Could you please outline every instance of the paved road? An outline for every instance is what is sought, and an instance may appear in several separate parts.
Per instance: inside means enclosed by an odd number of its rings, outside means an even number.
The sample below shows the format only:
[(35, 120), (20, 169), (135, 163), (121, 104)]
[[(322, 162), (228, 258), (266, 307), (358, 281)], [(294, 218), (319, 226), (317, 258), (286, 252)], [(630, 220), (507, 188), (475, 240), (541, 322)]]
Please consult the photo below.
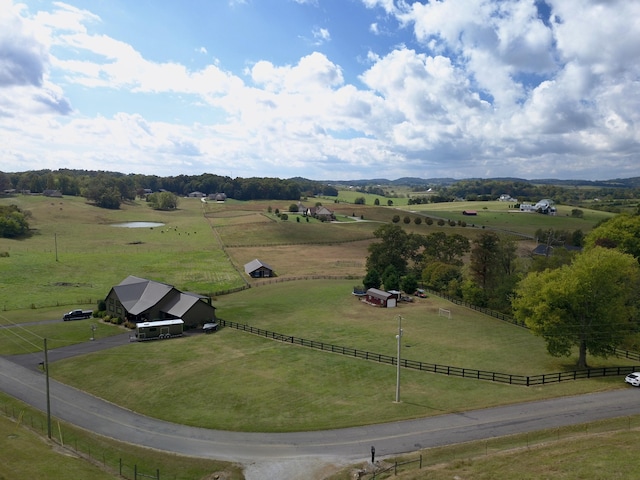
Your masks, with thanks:
[[(416, 420), (326, 431), (271, 434), (216, 431), (174, 424), (140, 415), (52, 380), (50, 384), (52, 415), (91, 431), (127, 442), (187, 455), (246, 463), (306, 457), (322, 457), (355, 461), (366, 460), (369, 456), (370, 447), (375, 444), (377, 457), (425, 448), (586, 422), (598, 419), (640, 414), (640, 390), (629, 388), (608, 392), (464, 412)], [(0, 358), (0, 389), (5, 392), (41, 410), (46, 411), (45, 375), (37, 370), (19, 365), (5, 358)]]
[[(93, 432), (126, 442), (191, 456), (238, 462), (246, 466), (246, 478), (310, 479), (312, 470), (321, 471), (326, 465), (361, 462), (370, 459), (370, 448), (375, 445), (377, 458), (433, 447), (587, 422), (600, 419), (640, 414), (640, 389), (626, 388), (616, 391), (526, 403), (407, 421), (326, 431), (272, 434), (231, 432), (204, 429), (175, 424), (141, 415), (50, 379), (50, 392), (52, 415)], [(0, 358), (0, 390), (5, 392), (41, 410), (46, 412), (46, 381), (39, 365), (43, 360), (43, 353)], [(48, 351), (50, 362), (128, 343), (129, 333)]]

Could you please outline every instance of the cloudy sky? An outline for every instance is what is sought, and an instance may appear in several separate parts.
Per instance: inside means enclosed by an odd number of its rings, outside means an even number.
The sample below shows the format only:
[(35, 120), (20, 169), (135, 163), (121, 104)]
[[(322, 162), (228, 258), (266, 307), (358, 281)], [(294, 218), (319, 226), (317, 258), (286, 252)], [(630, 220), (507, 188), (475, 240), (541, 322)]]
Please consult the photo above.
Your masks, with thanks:
[(0, 0), (0, 172), (68, 168), (168, 175), (212, 173), (234, 177), (303, 177), (320, 180), (415, 177), (501, 177), (581, 179), (596, 180), (640, 176), (640, 0), (293, 0)]

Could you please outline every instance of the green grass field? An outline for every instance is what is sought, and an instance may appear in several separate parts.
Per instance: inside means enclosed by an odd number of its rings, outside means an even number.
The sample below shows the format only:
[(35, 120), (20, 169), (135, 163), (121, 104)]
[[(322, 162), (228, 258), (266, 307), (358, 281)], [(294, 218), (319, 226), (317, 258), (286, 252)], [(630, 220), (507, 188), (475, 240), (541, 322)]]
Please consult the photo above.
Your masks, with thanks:
[[(286, 212), (290, 202), (226, 202), (222, 204), (204, 204), (197, 199), (182, 199), (177, 212), (155, 212), (139, 201), (125, 205), (118, 211), (102, 210), (87, 204), (82, 198), (47, 199), (42, 197), (23, 196), (0, 199), (0, 204), (15, 203), (31, 213), (32, 237), (19, 240), (0, 239), (0, 250), (10, 256), (0, 258), (1, 318), (3, 324), (52, 319), (73, 307), (95, 308), (96, 301), (129, 274), (169, 283), (179, 288), (206, 294), (244, 285), (243, 263), (258, 257), (275, 267), (281, 278), (319, 275), (353, 276), (356, 280), (303, 281), (269, 284), (213, 299), (220, 317), (286, 334), (395, 356), (397, 315), (403, 316), (403, 357), (427, 362), (529, 375), (570, 369), (576, 360), (549, 358), (540, 339), (521, 329), (452, 305), (452, 320), (437, 317), (437, 309), (446, 303), (433, 297), (391, 310), (376, 309), (359, 303), (349, 292), (363, 274), (367, 245), (380, 222), (390, 222), (392, 215), (421, 215), (457, 219), (463, 209), (478, 210), (477, 225), (531, 235), (537, 228), (580, 229), (586, 232), (608, 214), (586, 210), (584, 219), (570, 218), (562, 208), (557, 217), (501, 211), (505, 206), (496, 202), (413, 205), (394, 199), (394, 207), (373, 207), (373, 196), (365, 206), (320, 199), (340, 216), (355, 216), (367, 221), (330, 224), (276, 220), (267, 214), (268, 206)], [(191, 425), (236, 430), (273, 431), (314, 430), (418, 417), (509, 403), (623, 387), (619, 378), (594, 379), (532, 388), (518, 387), (402, 370), (402, 403), (394, 403), (396, 373), (395, 367), (280, 343), (227, 328), (213, 335), (195, 335), (163, 342), (134, 343), (107, 351), (54, 363), (50, 372), (56, 378), (134, 410)], [(90, 320), (0, 330), (0, 354), (11, 354), (37, 350), (37, 346), (45, 336), (58, 346), (81, 341), (90, 334)], [(164, 223), (163, 227), (137, 229), (117, 228), (110, 225), (127, 221), (152, 221)], [(444, 226), (441, 230), (472, 235), (483, 230)], [(429, 233), (441, 227), (410, 224), (406, 230)], [(624, 364), (620, 359), (590, 359), (592, 365)], [(105, 335), (122, 330), (102, 324), (97, 334)], [(176, 414), (175, 401), (184, 406)], [(16, 341), (16, 332), (27, 339)]]
[[(83, 198), (66, 197), (55, 201), (41, 197), (20, 196), (11, 198), (0, 199), (1, 203), (15, 203), (31, 213), (30, 223), (35, 233), (30, 238), (18, 240), (0, 239), (0, 252), (7, 252), (10, 257), (0, 257), (2, 297), (0, 301), (0, 310), (10, 310), (80, 304), (94, 304), (107, 295), (111, 287), (130, 275), (145, 277), (175, 285), (184, 290), (207, 294), (240, 286), (245, 283), (226, 257), (202, 212), (202, 203), (196, 199), (182, 199), (179, 212), (158, 212), (139, 202), (124, 206), (118, 211), (103, 210), (87, 204)], [(148, 228), (124, 228), (111, 225), (129, 221), (163, 222), (164, 227)]]
[[(190, 425), (231, 430), (288, 431), (334, 428), (419, 417), (521, 401), (623, 387), (619, 378), (594, 379), (533, 388), (518, 387), (407, 370), (403, 372), (403, 403), (393, 405), (396, 373), (395, 367), (277, 342), (227, 328), (213, 335), (197, 335), (161, 342), (136, 343), (56, 363), (50, 371), (55, 378), (142, 413)], [(362, 304), (352, 294), (349, 281), (303, 281), (281, 283), (255, 288), (220, 298), (216, 304), (222, 318), (252, 325), (280, 333), (388, 355), (396, 355), (397, 314), (403, 316), (404, 358), (426, 362), (526, 375), (568, 370), (576, 358), (558, 360), (548, 356), (542, 341), (527, 330), (433, 298), (424, 299), (393, 309), (381, 309)], [(591, 359), (592, 365), (630, 364), (618, 359)], [(453, 318), (449, 320), (438, 316), (438, 306), (450, 307)], [(125, 365), (126, 376), (115, 365)], [(89, 375), (92, 371), (104, 372), (101, 376)], [(182, 407), (176, 412), (175, 401), (180, 401)]]

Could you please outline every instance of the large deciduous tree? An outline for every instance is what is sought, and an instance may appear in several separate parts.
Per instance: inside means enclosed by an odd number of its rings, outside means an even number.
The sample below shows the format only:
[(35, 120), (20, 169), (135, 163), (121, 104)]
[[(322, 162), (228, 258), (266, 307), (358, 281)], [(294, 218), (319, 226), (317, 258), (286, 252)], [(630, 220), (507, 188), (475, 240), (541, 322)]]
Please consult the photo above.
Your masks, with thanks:
[(424, 243), (424, 257), (426, 261), (435, 261), (453, 265), (462, 266), (463, 263), (462, 258), (470, 249), (470, 243), (468, 238), (459, 234), (454, 234), (448, 235), (443, 232), (434, 232), (427, 236)]
[(159, 192), (151, 194), (146, 198), (152, 208), (156, 210), (163, 210), (167, 211), (176, 209), (179, 201), (177, 196), (175, 194), (168, 192)]
[(601, 224), (590, 232), (585, 241), (585, 247), (590, 248), (596, 246), (603, 246), (609, 248), (615, 248), (625, 253), (631, 254), (640, 261), (640, 215), (636, 215), (620, 214)]
[(614, 250), (596, 247), (575, 257), (572, 263), (558, 269), (531, 273), (519, 283), (512, 305), (515, 317), (528, 325), (535, 334), (544, 338), (549, 353), (554, 356), (569, 356), (574, 348), (578, 348), (578, 368), (587, 368), (587, 354), (605, 357), (611, 354), (630, 336), (637, 331), (638, 324), (636, 316), (639, 302), (640, 267), (633, 256)]
[(9, 238), (14, 238), (23, 236), (27, 234), (29, 230), (29, 225), (27, 221), (27, 214), (19, 209), (16, 205), (9, 205), (7, 206), (0, 206), (0, 237)]
[(369, 254), (367, 258), (367, 271), (374, 270), (383, 273), (388, 266), (393, 266), (399, 275), (405, 275), (407, 268), (407, 257), (406, 246), (409, 235), (399, 226), (386, 224), (381, 226), (374, 231), (374, 235), (382, 241), (370, 244), (368, 248)]

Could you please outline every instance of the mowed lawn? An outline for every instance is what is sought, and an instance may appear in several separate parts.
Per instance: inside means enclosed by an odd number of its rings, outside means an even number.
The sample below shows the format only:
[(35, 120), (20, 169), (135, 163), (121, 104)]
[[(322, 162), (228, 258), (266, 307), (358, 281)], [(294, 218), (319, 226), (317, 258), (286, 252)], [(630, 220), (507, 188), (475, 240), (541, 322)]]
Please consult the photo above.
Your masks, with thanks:
[[(624, 386), (619, 378), (595, 379), (529, 388), (406, 370), (402, 370), (402, 403), (394, 404), (396, 367), (274, 341), (226, 327), (213, 335), (195, 334), (172, 340), (137, 343), (52, 364), (52, 377), (139, 412), (171, 421), (209, 428), (251, 431), (292, 431), (336, 428), (412, 418), (515, 402), (604, 390)], [(299, 281), (263, 286), (219, 298), (215, 303), (222, 318), (253, 325), (285, 334), (391, 355), (396, 353), (397, 314), (403, 317), (403, 357), (430, 362), (524, 374), (533, 374), (565, 370), (571, 360), (556, 360), (548, 357), (541, 341), (525, 330), (431, 298), (395, 309), (380, 309), (364, 305), (351, 295), (349, 281)], [(438, 306), (451, 306), (452, 320), (437, 316)], [(621, 361), (591, 359), (593, 364), (625, 364)]]
[(21, 324), (17, 325), (9, 318), (0, 313), (0, 324), (4, 328), (0, 328), (0, 355), (18, 355), (44, 351), (44, 339), (47, 339), (47, 349), (53, 349), (90, 341), (91, 338), (97, 339), (125, 333), (129, 331), (123, 327), (103, 322), (99, 319), (90, 319), (62, 322), (35, 324)]

